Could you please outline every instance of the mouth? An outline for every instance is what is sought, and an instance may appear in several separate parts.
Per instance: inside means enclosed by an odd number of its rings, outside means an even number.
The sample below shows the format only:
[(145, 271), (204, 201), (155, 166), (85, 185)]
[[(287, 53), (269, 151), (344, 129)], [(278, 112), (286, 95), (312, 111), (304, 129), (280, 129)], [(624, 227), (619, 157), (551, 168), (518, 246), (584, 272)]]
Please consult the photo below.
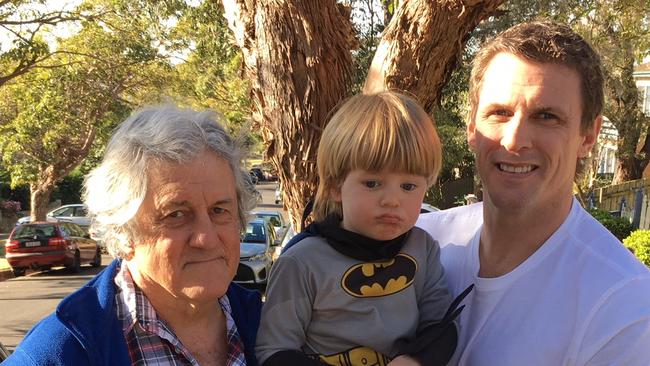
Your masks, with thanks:
[(400, 222), (401, 220), (402, 219), (398, 216), (394, 215), (382, 215), (378, 217), (377, 216), (377, 220), (382, 223), (389, 224), (396, 224)]
[(513, 174), (526, 174), (538, 169), (538, 166), (529, 164), (519, 164), (515, 165), (506, 163), (497, 163), (496, 166), (500, 171)]
[(220, 256), (219, 257), (215, 257), (207, 259), (195, 260), (186, 262), (184, 265), (184, 267), (197, 264), (201, 264), (213, 262), (221, 260), (224, 260), (224, 258)]

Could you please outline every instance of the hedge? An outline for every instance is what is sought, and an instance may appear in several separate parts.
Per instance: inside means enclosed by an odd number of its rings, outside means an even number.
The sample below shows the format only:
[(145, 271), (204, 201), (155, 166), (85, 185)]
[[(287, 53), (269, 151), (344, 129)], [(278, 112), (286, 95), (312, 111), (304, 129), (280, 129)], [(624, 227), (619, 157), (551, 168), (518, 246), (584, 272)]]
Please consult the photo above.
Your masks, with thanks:
[(623, 240), (624, 245), (632, 250), (637, 258), (647, 266), (650, 266), (650, 230), (637, 230), (633, 232), (632, 231), (631, 235)]
[(607, 211), (595, 208), (593, 208), (588, 211), (595, 218), (604, 226), (615, 236), (622, 241), (630, 235), (634, 229), (628, 219), (619, 217), (614, 217)]

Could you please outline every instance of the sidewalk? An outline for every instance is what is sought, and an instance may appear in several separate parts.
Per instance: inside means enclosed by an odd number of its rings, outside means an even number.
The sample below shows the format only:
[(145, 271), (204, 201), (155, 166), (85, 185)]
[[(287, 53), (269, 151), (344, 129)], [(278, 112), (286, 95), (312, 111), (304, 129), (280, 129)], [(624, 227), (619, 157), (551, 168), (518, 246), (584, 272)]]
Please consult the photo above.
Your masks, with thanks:
[(10, 267), (8, 263), (4, 257), (0, 258), (0, 281), (3, 281), (14, 277)]
[(14, 277), (10, 267), (8, 263), (4, 257), (4, 245), (8, 234), (0, 234), (0, 244), (2, 247), (0, 250), (0, 282)]

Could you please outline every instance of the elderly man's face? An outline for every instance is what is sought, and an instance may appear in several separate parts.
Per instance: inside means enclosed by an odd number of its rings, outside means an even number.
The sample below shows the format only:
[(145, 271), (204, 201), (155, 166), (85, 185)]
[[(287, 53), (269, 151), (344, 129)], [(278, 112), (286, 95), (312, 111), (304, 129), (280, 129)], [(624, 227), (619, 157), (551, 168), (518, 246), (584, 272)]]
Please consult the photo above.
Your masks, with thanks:
[(165, 162), (154, 163), (148, 174), (147, 194), (136, 216), (137, 235), (133, 255), (128, 262), (135, 281), (143, 290), (148, 297), (167, 297), (167, 295), (191, 302), (212, 301), (223, 295), (234, 276), (239, 262), (239, 218), (234, 176), (227, 162), (211, 151), (205, 150), (189, 163), (177, 164)]

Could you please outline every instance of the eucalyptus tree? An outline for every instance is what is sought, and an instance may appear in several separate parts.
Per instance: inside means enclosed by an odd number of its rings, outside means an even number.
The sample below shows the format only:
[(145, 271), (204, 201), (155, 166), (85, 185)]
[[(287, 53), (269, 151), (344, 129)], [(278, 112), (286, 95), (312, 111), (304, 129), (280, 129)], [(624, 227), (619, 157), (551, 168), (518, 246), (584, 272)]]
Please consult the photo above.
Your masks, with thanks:
[[(353, 90), (353, 63), (352, 50), (357, 47), (356, 35), (350, 19), (350, 7), (332, 0), (312, 1), (303, 0), (265, 1), (223, 0), (226, 15), (236, 43), (242, 51), (247, 75), (251, 83), (252, 119), (260, 125), (266, 148), (266, 155), (277, 169), (283, 188), (285, 203), (295, 224), (299, 219), (305, 204), (315, 191), (317, 180), (315, 156), (321, 132), (332, 109)], [(471, 30), (483, 19), (493, 13), (502, 0), (447, 1), (443, 0), (405, 0), (385, 2), (385, 8), (393, 6), (394, 12), (384, 31), (365, 81), (365, 90), (389, 88), (404, 90), (413, 93), (427, 109), (431, 109), (440, 99), (442, 88), (454, 67)]]

